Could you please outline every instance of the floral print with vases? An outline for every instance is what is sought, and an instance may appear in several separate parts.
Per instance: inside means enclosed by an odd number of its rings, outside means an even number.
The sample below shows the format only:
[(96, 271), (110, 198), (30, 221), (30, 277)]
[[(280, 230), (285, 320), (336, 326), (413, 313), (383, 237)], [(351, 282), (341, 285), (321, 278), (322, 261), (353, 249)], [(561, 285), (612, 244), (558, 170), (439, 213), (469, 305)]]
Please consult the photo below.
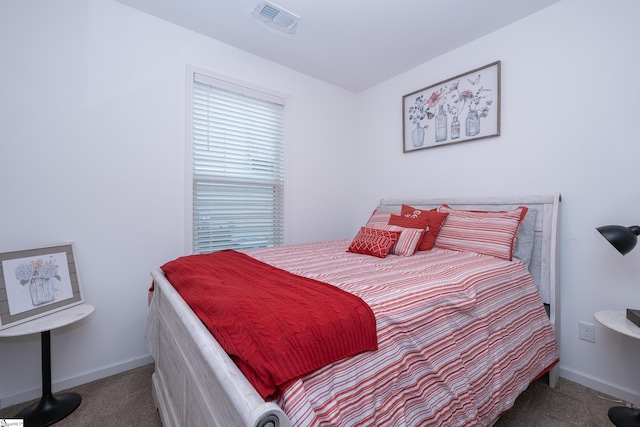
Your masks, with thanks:
[[(499, 135), (499, 95), (499, 61), (455, 78), (405, 96), (403, 102), (405, 110), (403, 114), (405, 131), (404, 137), (405, 151), (482, 137)], [(493, 70), (485, 72), (486, 67), (496, 67), (497, 71)], [(494, 119), (485, 122), (489, 118)]]

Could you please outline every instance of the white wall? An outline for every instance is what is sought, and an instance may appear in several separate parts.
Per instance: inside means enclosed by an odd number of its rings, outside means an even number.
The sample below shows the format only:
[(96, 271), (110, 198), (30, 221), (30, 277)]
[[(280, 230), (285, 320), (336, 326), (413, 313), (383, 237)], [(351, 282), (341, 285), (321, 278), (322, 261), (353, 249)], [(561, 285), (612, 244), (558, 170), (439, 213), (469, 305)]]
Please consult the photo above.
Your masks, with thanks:
[[(640, 191), (637, 185), (640, 151), (637, 128), (640, 112), (640, 84), (637, 75), (640, 65), (638, 53), (640, 4), (633, 0), (598, 1), (594, 0), (565, 0), (536, 14), (396, 77), (358, 96), (360, 117), (359, 132), (363, 164), (384, 165), (388, 174), (369, 174), (358, 196), (361, 218), (378, 198), (387, 197), (498, 195), (562, 193), (560, 242), (562, 302), (561, 376), (634, 401), (640, 402), (640, 371), (636, 366), (640, 343), (597, 325), (595, 344), (577, 340), (578, 320), (594, 323), (593, 314), (602, 309), (640, 308), (640, 249), (622, 257), (594, 229), (602, 224), (640, 224)], [(502, 125), (499, 137), (411, 152), (402, 154), (401, 100), (403, 95), (496, 60), (502, 60)], [(437, 35), (425, 38), (425, 43), (437, 43)]]
[[(93, 317), (52, 333), (54, 391), (150, 362), (142, 341), (150, 269), (185, 253), (185, 92), (187, 63), (289, 95), (291, 119), (288, 131), (286, 191), (287, 240), (291, 242), (340, 238), (352, 232), (339, 210), (324, 211), (328, 199), (338, 207), (350, 204), (348, 164), (355, 134), (352, 115), (355, 95), (108, 0), (68, 0), (52, 2), (45, 0), (5, 0), (0, 3), (0, 38), (2, 45), (0, 72), (0, 173), (2, 192), (0, 211), (0, 253), (73, 241), (86, 300), (97, 307)], [(40, 396), (40, 336), (32, 336), (0, 340), (0, 407)]]
[[(291, 95), (292, 118), (287, 151), (287, 199), (288, 241), (293, 242), (348, 237), (354, 234), (380, 198), (563, 193), (561, 236), (562, 321), (561, 368), (562, 376), (640, 402), (640, 373), (634, 366), (640, 343), (597, 326), (595, 345), (577, 339), (577, 321), (592, 321), (595, 310), (640, 307), (640, 249), (622, 258), (595, 231), (596, 225), (639, 223), (640, 197), (633, 184), (640, 147), (633, 138), (639, 107), (637, 77), (640, 6), (633, 0), (615, 0), (606, 4), (592, 0), (567, 0), (357, 95), (333, 87), (107, 0), (5, 0), (0, 3), (0, 38), (3, 44), (0, 71), (0, 181), (3, 185), (0, 214), (0, 252), (74, 241), (86, 298), (98, 309), (93, 317), (52, 334), (54, 391), (149, 362), (142, 338), (150, 269), (186, 252), (184, 245), (185, 163), (185, 65), (191, 64)], [(499, 137), (402, 154), (401, 95), (496, 60), (502, 60), (502, 131)], [(39, 338), (31, 336), (0, 340), (0, 407), (39, 395)], [(437, 36), (425, 32), (425, 43), (437, 43)]]

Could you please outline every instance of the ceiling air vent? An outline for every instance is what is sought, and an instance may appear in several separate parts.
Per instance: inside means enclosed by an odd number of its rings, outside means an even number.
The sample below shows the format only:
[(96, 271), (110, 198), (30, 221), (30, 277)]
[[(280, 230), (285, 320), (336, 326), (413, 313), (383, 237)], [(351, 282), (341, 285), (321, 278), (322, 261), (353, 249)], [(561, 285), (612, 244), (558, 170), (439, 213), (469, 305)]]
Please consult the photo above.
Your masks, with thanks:
[(267, 1), (259, 3), (253, 13), (254, 16), (261, 21), (279, 30), (293, 35), (296, 32), (297, 24), (300, 18), (299, 16), (295, 15), (276, 5)]

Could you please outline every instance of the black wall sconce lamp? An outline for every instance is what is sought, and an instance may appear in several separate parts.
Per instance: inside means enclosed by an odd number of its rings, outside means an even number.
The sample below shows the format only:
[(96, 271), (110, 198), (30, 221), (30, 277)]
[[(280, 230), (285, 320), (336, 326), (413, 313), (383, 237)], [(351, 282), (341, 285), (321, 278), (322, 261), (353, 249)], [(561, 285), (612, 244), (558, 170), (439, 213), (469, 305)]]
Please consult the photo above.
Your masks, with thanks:
[(596, 228), (603, 236), (606, 239), (623, 255), (625, 255), (631, 251), (637, 244), (637, 236), (640, 235), (640, 226), (632, 226), (628, 227), (617, 225), (609, 225)]
[[(624, 256), (628, 253), (637, 245), (637, 236), (640, 235), (640, 226), (631, 226), (627, 227), (618, 225), (608, 225), (596, 228), (602, 235), (606, 239)], [(617, 406), (609, 409), (608, 415), (610, 419), (617, 427), (640, 426), (640, 410), (623, 406)], [(640, 327), (640, 310), (626, 309), (626, 316), (631, 322)]]

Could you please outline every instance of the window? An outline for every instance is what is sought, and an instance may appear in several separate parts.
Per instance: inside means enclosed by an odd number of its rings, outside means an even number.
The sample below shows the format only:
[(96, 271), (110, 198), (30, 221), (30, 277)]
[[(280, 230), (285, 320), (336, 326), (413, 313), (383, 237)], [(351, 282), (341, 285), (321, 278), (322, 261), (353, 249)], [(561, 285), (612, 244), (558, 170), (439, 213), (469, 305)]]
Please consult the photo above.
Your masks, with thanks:
[(225, 249), (240, 249), (277, 246), (284, 243), (284, 135), (285, 99), (263, 92), (239, 86), (198, 73), (193, 73), (192, 112), (191, 116), (192, 174), (192, 253), (204, 253)]

